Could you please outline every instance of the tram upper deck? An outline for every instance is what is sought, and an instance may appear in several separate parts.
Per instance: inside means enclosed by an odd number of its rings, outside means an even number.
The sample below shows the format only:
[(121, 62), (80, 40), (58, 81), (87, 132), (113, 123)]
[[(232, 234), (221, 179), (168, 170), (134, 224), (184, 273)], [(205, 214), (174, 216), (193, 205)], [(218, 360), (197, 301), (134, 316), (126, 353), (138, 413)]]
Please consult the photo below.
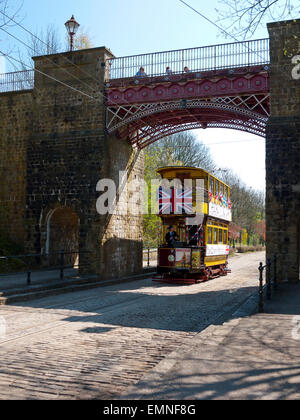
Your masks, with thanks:
[(160, 193), (160, 204), (159, 215), (162, 217), (174, 216), (178, 215), (193, 216), (199, 214), (203, 214), (213, 218), (228, 222), (232, 222), (232, 205), (230, 199), (230, 187), (222, 181), (208, 172), (200, 168), (176, 166), (162, 168), (157, 171), (161, 176), (164, 181), (168, 181), (170, 183), (163, 182)]

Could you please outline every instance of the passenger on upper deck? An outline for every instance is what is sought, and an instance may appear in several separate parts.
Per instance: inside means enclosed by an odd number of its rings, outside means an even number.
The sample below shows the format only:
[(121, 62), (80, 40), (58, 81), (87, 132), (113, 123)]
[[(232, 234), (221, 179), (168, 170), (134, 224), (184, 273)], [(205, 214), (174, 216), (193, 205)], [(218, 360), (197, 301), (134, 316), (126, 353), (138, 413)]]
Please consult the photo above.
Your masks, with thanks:
[(167, 75), (171, 75), (172, 73), (172, 69), (171, 71), (170, 67), (167, 67), (166, 69), (166, 73)]
[(145, 72), (144, 68), (142, 67), (139, 68), (141, 69), (137, 72), (136, 77), (146, 77), (147, 75)]
[(190, 73), (190, 71), (188, 67), (186, 65), (184, 68), (184, 73)]
[(179, 238), (175, 230), (175, 226), (171, 226), (169, 227), (169, 231), (166, 235), (166, 241), (170, 247), (174, 247), (175, 243)]

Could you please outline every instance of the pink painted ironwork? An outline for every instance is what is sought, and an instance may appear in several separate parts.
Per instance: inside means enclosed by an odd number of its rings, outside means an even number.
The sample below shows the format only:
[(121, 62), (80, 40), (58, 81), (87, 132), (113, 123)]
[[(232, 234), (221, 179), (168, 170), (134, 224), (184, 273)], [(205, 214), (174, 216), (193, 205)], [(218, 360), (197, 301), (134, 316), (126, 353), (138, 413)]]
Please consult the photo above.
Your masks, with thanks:
[(110, 76), (106, 83), (107, 122), (106, 127), (109, 134), (115, 133), (121, 139), (127, 140), (139, 148), (143, 148), (165, 136), (190, 129), (215, 127), (237, 129), (265, 137), (266, 123), (270, 115), (269, 93), (270, 89), (270, 70), (269, 39), (251, 41), (164, 52), (117, 58), (108, 60)]
[(107, 129), (109, 134), (116, 133), (122, 139), (128, 139), (132, 144), (142, 148), (165, 136), (190, 129), (216, 127), (237, 129), (255, 134), (263, 137), (265, 133), (266, 122), (270, 114), (269, 87), (269, 69), (265, 66), (258, 66), (247, 69), (237, 69), (232, 72), (207, 72), (200, 77), (196, 74), (189, 74), (188, 79), (184, 76), (176, 80), (163, 81), (158, 78), (152, 78), (150, 84), (146, 81), (133, 85), (131, 79), (127, 79), (129, 85), (121, 87), (114, 86), (106, 88), (107, 104)]

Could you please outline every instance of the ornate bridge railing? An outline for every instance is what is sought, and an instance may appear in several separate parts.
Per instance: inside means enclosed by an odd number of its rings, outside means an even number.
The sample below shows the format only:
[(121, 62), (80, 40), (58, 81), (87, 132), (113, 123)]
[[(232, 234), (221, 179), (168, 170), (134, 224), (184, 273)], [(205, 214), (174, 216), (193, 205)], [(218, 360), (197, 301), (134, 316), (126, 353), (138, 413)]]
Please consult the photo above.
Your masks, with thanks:
[(140, 68), (144, 67), (147, 76), (152, 77), (166, 75), (166, 67), (170, 67), (172, 73), (177, 74), (183, 73), (186, 66), (191, 72), (196, 72), (225, 69), (240, 67), (249, 67), (259, 65), (270, 64), (269, 38), (235, 43), (230, 43), (203, 47), (169, 51), (116, 58), (108, 60), (110, 65), (110, 80), (134, 77)]
[(33, 89), (34, 85), (34, 70), (30, 70), (26, 71), (23, 71), (10, 73), (0, 74), (0, 93), (7, 92), (12, 92), (25, 90), (29, 90)]

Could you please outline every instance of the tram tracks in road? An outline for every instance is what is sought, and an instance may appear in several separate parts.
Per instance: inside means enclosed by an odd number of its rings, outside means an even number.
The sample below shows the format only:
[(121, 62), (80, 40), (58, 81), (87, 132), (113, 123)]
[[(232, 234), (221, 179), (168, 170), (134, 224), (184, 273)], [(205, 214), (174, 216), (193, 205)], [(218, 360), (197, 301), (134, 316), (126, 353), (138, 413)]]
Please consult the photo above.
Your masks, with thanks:
[[(129, 293), (143, 293), (138, 290), (141, 286), (149, 286), (148, 280), (143, 283), (139, 282), (138, 287), (131, 283), (131, 287), (122, 289), (115, 289), (110, 287), (97, 297), (94, 291), (84, 292), (89, 294), (83, 297), (78, 296), (68, 296), (68, 302), (64, 301), (60, 295), (58, 304), (53, 298), (44, 307), (38, 308), (35, 306), (43, 304), (43, 300), (34, 302), (35, 307), (20, 307), (4, 306), (0, 308), (0, 316), (4, 317), (8, 322), (16, 318), (16, 323), (20, 322), (20, 326), (16, 326), (11, 334), (0, 340), (0, 347), (12, 342), (24, 339), (30, 336), (41, 334), (50, 330), (76, 324), (76, 319), (78, 322), (85, 321), (94, 317), (98, 317), (123, 309), (130, 307), (138, 302), (153, 298), (153, 294), (145, 294), (129, 299)], [(222, 309), (222, 314), (218, 313), (216, 317), (211, 317), (208, 325), (218, 322), (229, 317), (252, 293), (239, 293), (235, 290), (235, 286), (240, 289), (241, 284), (236, 284), (236, 280), (233, 278), (233, 284), (230, 280), (227, 285), (230, 289), (231, 285), (235, 293), (231, 293), (232, 299), (225, 304), (230, 308), (226, 312), (221, 308), (216, 308), (217, 312)], [(28, 321), (28, 327), (24, 326), (21, 319), (22, 315), (32, 318)], [(47, 320), (48, 317), (61, 317), (61, 319)], [(248, 283), (244, 285), (248, 288), (252, 284)], [(103, 300), (109, 301), (104, 304)], [(69, 318), (68, 322), (63, 320)], [(238, 299), (238, 303), (233, 303)], [(119, 300), (116, 303), (115, 299)]]
[[(95, 289), (92, 291), (88, 291), (90, 294), (90, 296), (78, 298), (74, 297), (70, 292), (71, 299), (69, 301), (65, 301), (58, 303), (45, 305), (38, 308), (34, 306), (30, 306), (27, 302), (24, 306), (13, 306), (13, 303), (11, 306), (7, 305), (0, 306), (0, 317), (2, 314), (7, 318), (13, 317), (17, 313), (24, 313), (37, 315), (38, 314), (43, 314), (47, 310), (53, 311), (57, 308), (62, 310), (55, 313), (58, 315), (66, 315), (67, 311), (74, 312), (82, 312), (82, 309), (78, 310), (74, 309), (68, 309), (68, 307), (86, 302), (93, 300), (99, 300), (104, 296), (95, 297)], [(122, 293), (122, 289), (121, 289), (115, 291), (111, 290), (107, 291), (111, 296)], [(54, 299), (54, 297), (46, 297), (41, 299), (43, 300), (38, 299), (33, 301), (33, 305), (37, 305), (37, 302), (41, 302), (46, 299)], [(103, 309), (114, 304), (115, 303), (111, 303), (104, 306), (103, 305)], [(62, 299), (62, 297), (67, 295), (57, 295), (56, 298), (58, 297)], [(6, 316), (7, 312), (11, 313), (11, 315)], [(97, 305), (95, 309), (100, 309)], [(105, 298), (106, 299), (109, 295), (106, 295)], [(82, 292), (76, 292), (77, 294)], [(62, 305), (64, 306), (62, 309)], [(140, 286), (140, 280), (139, 283)]]
[[(143, 295), (118, 303), (113, 303), (102, 306), (98, 304), (93, 307), (83, 316), (79, 316), (77, 310), (71, 310), (66, 313), (63, 313), (64, 317), (75, 318), (79, 322), (84, 322), (92, 316), (99, 317), (131, 306), (135, 303), (152, 298), (152, 295)], [(21, 328), (5, 340), (0, 340), (0, 347), (6, 344), (18, 341), (34, 335), (42, 334), (51, 330), (58, 328), (62, 328), (76, 322), (77, 321), (71, 321), (58, 320), (41, 324), (37, 327), (30, 328), (20, 334)], [(246, 301), (247, 301), (251, 293), (245, 293), (245, 295), (239, 297), (239, 303), (234, 303), (235, 299), (228, 303), (229, 309), (222, 313), (212, 317), (206, 325), (202, 324), (201, 329), (197, 332), (189, 332), (193, 335), (196, 335), (212, 324), (217, 324), (226, 322), (239, 307)], [(76, 300), (76, 304), (91, 300), (94, 297)], [(68, 305), (74, 304), (74, 301)], [(9, 317), (12, 318), (13, 314)], [(111, 326), (113, 326), (112, 322)]]
[[(148, 294), (147, 296), (143, 295), (129, 300), (127, 298), (126, 302), (122, 302), (118, 304), (113, 304), (102, 306), (98, 306), (91, 309), (91, 311), (84, 316), (80, 317), (78, 315), (78, 311), (74, 311), (63, 315), (69, 317), (77, 317), (79, 322), (83, 322), (88, 319), (92, 316), (101, 316), (119, 309), (122, 309), (127, 307), (138, 301), (151, 298)], [(21, 340), (27, 337), (43, 333), (56, 328), (60, 328), (69, 325), (71, 321), (65, 321), (62, 320), (58, 321), (43, 323), (43, 327), (36, 330), (33, 329), (38, 328), (36, 327), (32, 328), (34, 331), (30, 332), (29, 333), (30, 329), (20, 335), (19, 332), (14, 333), (17, 335), (4, 340), (0, 340), (0, 347), (5, 344), (16, 341)], [(84, 301), (91, 300), (89, 299), (83, 299), (76, 302), (77, 303)], [(94, 313), (93, 310), (102, 310), (98, 313)]]

